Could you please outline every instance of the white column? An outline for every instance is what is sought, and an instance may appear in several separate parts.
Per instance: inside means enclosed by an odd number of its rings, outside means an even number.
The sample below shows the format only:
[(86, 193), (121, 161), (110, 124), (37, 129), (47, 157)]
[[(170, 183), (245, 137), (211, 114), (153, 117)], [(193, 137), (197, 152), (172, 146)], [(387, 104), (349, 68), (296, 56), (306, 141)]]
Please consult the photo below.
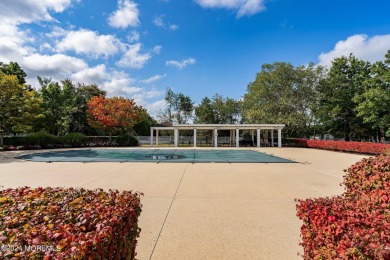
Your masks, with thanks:
[(154, 130), (152, 127), (151, 129), (150, 133), (151, 131), (150, 136), (150, 145), (153, 146), (153, 136), (154, 132), (153, 134)]
[(178, 147), (179, 139), (179, 133), (178, 129), (175, 128), (174, 131), (174, 143), (175, 147)]
[(218, 147), (218, 130), (216, 129), (214, 129), (214, 147)]
[(272, 129), (271, 132), (271, 147), (274, 147), (274, 129)]
[(156, 130), (156, 146), (160, 145), (159, 144), (158, 142), (159, 140), (159, 130)]
[(211, 130), (212, 135), (211, 138), (211, 145), (214, 146), (214, 130)]
[(251, 135), (252, 141), (254, 144), (254, 130), (251, 130)]
[(193, 147), (196, 147), (197, 139), (197, 129), (194, 129), (194, 141), (193, 139), (194, 143)]
[(236, 131), (235, 139), (236, 141), (236, 147), (239, 147), (239, 128), (237, 128)]
[(278, 147), (282, 147), (282, 141), (281, 138), (282, 140), (281, 129), (278, 129)]
[(257, 147), (260, 147), (260, 129), (257, 129)]

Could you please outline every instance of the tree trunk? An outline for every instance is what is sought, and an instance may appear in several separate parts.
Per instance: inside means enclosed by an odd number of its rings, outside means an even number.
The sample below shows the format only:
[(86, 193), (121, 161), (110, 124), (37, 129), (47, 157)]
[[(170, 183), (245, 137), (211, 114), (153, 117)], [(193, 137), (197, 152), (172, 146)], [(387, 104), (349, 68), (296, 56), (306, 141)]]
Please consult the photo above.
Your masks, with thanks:
[(377, 138), (376, 142), (380, 143), (381, 141), (381, 132), (379, 127), (377, 127), (377, 135), (376, 140)]
[(4, 132), (1, 127), (1, 123), (0, 125), (0, 147), (4, 146), (3, 145), (3, 138)]
[(350, 141), (350, 128), (348, 123), (345, 123), (344, 126), (344, 137), (345, 141)]

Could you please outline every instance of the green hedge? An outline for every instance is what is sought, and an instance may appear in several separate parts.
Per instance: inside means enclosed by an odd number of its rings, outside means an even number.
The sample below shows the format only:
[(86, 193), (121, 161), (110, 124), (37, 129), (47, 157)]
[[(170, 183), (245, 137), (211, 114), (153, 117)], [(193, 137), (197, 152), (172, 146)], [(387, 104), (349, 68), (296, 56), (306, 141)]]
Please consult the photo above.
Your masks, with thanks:
[(63, 136), (56, 136), (43, 131), (41, 131), (25, 137), (4, 137), (4, 145), (7, 151), (7, 147), (24, 147), (21, 149), (34, 149), (38, 146), (41, 148), (50, 148), (73, 147), (80, 147), (85, 146), (89, 147), (102, 146), (138, 146), (139, 144), (138, 140), (134, 136), (127, 134), (122, 135), (117, 137), (112, 137), (110, 142), (110, 137), (101, 136), (95, 137), (88, 137), (81, 133), (70, 133)]
[(86, 142), (87, 138), (84, 134), (80, 133), (70, 133), (60, 137), (59, 138), (62, 144), (71, 146), (72, 147), (81, 147)]
[(138, 140), (133, 136), (129, 134), (126, 134), (119, 136), (115, 138), (116, 143), (120, 146), (138, 146), (139, 144)]
[(56, 136), (48, 133), (44, 131), (40, 131), (38, 132), (28, 136), (22, 137), (5, 137), (4, 140), (4, 145), (11, 146), (9, 145), (16, 146), (21, 146), (21, 145), (25, 146), (32, 145), (30, 146), (38, 145), (44, 148), (48, 147), (50, 145), (54, 145), (61, 144), (61, 140)]

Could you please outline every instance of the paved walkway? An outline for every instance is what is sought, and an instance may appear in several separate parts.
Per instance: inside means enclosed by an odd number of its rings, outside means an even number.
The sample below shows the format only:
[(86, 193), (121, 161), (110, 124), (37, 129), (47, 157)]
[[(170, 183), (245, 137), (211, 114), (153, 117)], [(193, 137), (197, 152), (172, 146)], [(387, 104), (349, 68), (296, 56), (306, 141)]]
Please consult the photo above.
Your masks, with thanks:
[(141, 235), (137, 249), (139, 259), (293, 259), (298, 258), (297, 252), (301, 251), (299, 244), (299, 232), (301, 223), (296, 216), (294, 198), (302, 198), (328, 196), (341, 193), (344, 189), (338, 185), (342, 180), (343, 170), (364, 157), (359, 155), (300, 148), (261, 148), (252, 149), (301, 162), (297, 164), (247, 164), (203, 163), (196, 164), (184, 163), (176, 164), (166, 163), (162, 164), (150, 163), (55, 163), (21, 162), (12, 158), (21, 152), (0, 152), (0, 185), (5, 187), (32, 186), (55, 186), (136, 190), (145, 194), (142, 200), (144, 206), (140, 221)]

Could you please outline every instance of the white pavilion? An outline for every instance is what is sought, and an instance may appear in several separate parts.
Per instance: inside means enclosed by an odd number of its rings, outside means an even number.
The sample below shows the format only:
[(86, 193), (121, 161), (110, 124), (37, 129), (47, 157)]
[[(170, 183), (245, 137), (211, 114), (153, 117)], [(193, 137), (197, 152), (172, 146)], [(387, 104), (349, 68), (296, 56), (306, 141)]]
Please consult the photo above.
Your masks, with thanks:
[(164, 131), (169, 130), (174, 131), (174, 146), (177, 147), (179, 146), (179, 130), (193, 130), (193, 147), (196, 147), (197, 143), (197, 130), (212, 130), (212, 138), (214, 147), (218, 147), (218, 131), (223, 130), (230, 130), (230, 137), (236, 147), (239, 147), (239, 142), (240, 130), (248, 130), (250, 131), (253, 143), (255, 143), (255, 130), (256, 132), (256, 143), (257, 147), (261, 147), (260, 136), (260, 131), (265, 130), (267, 135), (270, 134), (271, 140), (270, 146), (274, 146), (274, 135), (277, 130), (277, 137), (278, 147), (282, 147), (282, 129), (286, 126), (283, 124), (173, 124), (172, 126), (162, 127), (151, 127), (150, 130), (151, 134), (150, 145), (153, 146), (154, 144), (154, 132), (156, 132), (155, 145), (158, 146), (159, 140), (159, 131)]

